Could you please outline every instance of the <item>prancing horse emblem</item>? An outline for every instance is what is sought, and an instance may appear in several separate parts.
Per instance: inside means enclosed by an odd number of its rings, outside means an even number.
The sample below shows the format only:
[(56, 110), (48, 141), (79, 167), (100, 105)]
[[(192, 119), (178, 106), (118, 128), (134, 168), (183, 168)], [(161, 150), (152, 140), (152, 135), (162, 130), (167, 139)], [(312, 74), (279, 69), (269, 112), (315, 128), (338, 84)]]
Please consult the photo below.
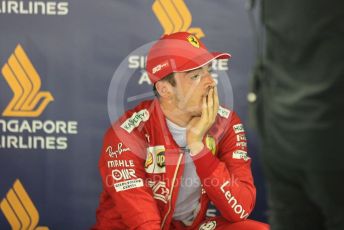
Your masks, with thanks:
[(194, 35), (189, 35), (191, 36), (187, 36), (189, 37), (187, 38), (190, 44), (195, 47), (198, 48), (200, 47), (200, 44), (198, 40)]

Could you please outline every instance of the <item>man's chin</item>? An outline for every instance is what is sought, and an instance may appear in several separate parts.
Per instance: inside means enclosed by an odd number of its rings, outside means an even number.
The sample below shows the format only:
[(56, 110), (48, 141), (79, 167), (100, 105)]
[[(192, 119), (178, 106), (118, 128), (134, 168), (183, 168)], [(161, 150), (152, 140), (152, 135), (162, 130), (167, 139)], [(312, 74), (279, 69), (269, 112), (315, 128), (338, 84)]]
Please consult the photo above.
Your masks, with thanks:
[(194, 117), (201, 117), (202, 113), (202, 110), (201, 109), (197, 109), (197, 110), (192, 111), (191, 115)]
[(189, 114), (193, 117), (200, 117), (202, 114), (202, 107), (200, 106), (189, 106), (187, 110)]
[(202, 113), (194, 113), (196, 114), (192, 114), (192, 117), (201, 117)]

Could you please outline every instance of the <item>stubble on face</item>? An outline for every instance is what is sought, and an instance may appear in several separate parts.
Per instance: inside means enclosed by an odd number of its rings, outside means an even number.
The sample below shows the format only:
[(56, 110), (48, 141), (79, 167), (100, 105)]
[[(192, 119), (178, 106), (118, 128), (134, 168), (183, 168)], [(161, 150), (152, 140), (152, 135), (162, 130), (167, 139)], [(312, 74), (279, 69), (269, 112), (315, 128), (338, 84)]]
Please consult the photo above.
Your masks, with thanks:
[[(208, 89), (204, 89), (205, 84), (209, 84), (212, 82), (206, 81), (205, 83), (203, 78), (206, 74), (210, 74), (211, 70), (211, 64), (200, 68), (189, 72), (178, 73), (175, 75), (176, 85), (173, 89), (173, 95), (172, 100), (175, 107), (176, 114), (181, 114), (194, 117), (200, 117), (202, 114), (202, 102), (204, 97), (206, 97), (209, 92), (210, 88), (215, 87), (209, 85)], [(193, 78), (198, 75), (200, 77)]]
[[(187, 85), (182, 86), (178, 86), (175, 91), (175, 95), (176, 107), (181, 111), (190, 115), (191, 116), (195, 117), (200, 117), (202, 114), (202, 100), (204, 96), (204, 93), (202, 93), (202, 88), (201, 90), (198, 86), (199, 82), (198, 84)], [(181, 81), (177, 83), (183, 83)]]

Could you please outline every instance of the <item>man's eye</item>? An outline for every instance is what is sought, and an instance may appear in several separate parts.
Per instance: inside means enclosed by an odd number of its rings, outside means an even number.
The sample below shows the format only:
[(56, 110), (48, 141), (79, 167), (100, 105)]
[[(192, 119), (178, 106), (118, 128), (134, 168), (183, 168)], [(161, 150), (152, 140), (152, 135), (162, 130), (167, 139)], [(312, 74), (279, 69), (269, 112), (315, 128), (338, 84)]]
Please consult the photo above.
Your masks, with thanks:
[(199, 78), (201, 76), (198, 74), (196, 75), (194, 75), (190, 78), (193, 80), (195, 80)]

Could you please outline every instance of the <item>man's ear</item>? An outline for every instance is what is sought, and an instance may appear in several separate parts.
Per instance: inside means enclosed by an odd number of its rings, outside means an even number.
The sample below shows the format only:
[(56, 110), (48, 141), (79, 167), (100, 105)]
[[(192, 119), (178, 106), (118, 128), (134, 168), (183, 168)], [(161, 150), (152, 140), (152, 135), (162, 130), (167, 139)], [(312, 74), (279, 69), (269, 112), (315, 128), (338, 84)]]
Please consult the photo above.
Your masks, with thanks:
[(170, 96), (171, 95), (172, 87), (167, 81), (158, 81), (155, 86), (160, 96), (161, 97), (165, 98)]

